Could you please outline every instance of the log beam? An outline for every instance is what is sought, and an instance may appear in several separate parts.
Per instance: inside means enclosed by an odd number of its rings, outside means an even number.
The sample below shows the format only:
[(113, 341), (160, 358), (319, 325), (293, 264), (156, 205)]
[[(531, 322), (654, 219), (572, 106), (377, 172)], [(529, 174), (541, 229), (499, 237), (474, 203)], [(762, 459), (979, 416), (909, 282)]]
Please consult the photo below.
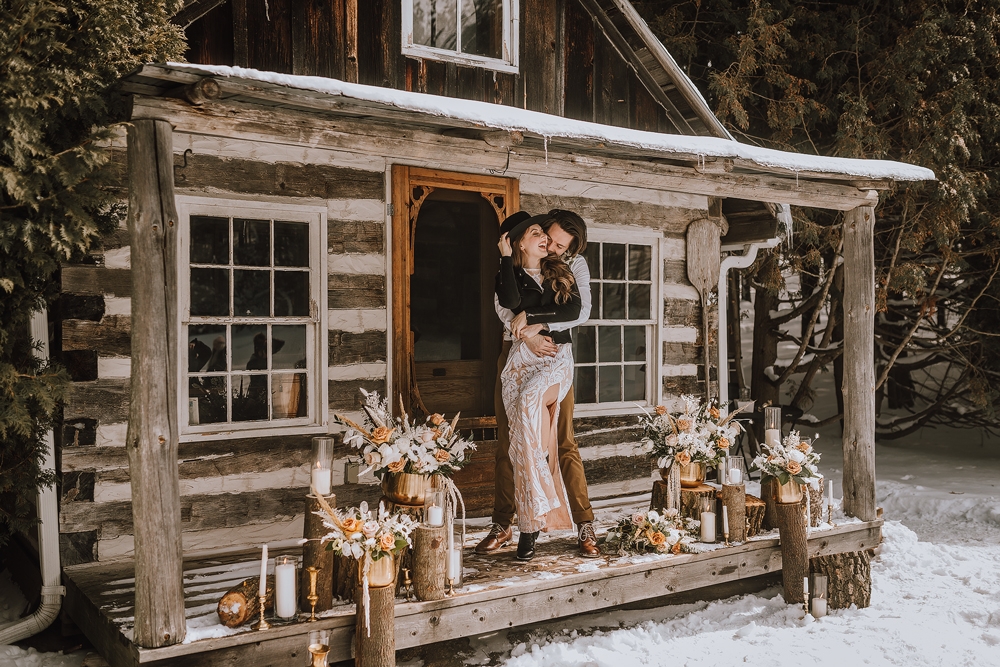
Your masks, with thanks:
[(143, 266), (143, 271), (132, 271), (131, 371), (132, 375), (128, 430), (126, 438), (135, 531), (135, 644), (145, 647), (159, 647), (182, 642), (186, 632), (183, 595), (181, 521), (178, 461), (177, 370), (177, 214), (174, 197), (172, 128), (167, 122), (152, 120), (134, 121), (128, 128), (129, 201), (128, 222), (133, 266)]
[(844, 223), (844, 297), (843, 304), (844, 326), (844, 375), (842, 388), (844, 400), (844, 428), (843, 443), (844, 463), (843, 482), (844, 492), (843, 507), (846, 514), (868, 521), (876, 518), (875, 493), (875, 392), (874, 359), (875, 275), (873, 241), (875, 216), (873, 206), (862, 206), (846, 212)]

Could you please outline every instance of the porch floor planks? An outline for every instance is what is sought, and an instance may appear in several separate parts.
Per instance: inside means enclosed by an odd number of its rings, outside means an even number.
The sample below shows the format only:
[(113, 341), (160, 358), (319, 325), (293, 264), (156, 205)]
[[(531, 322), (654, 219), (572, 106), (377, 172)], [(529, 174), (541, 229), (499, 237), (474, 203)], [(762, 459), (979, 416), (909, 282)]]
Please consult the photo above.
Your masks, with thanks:
[[(515, 560), (513, 546), (489, 557), (472, 552), (473, 538), (467, 540), (465, 588), (442, 600), (426, 602), (396, 602), (396, 650), (620, 606), (772, 573), (781, 569), (780, 543), (776, 535), (757, 538), (738, 546), (720, 547), (702, 553), (622, 559), (605, 557), (589, 561), (575, 556), (575, 539), (565, 538), (539, 542), (537, 558), (527, 564)], [(331, 629), (331, 662), (350, 659), (354, 628), (354, 604), (344, 603), (314, 623), (277, 624), (265, 632), (250, 631), (155, 649), (141, 649), (130, 642), (134, 586), (132, 561), (66, 567), (67, 610), (112, 667), (152, 664), (157, 667), (227, 663), (274, 664), (305, 658), (308, 632), (319, 629)], [(187, 622), (214, 613), (215, 606), (224, 591), (260, 570), (256, 552), (186, 559), (183, 567)], [(809, 557), (875, 548), (880, 542), (882, 521), (850, 523), (824, 530), (813, 529), (809, 536)], [(272, 555), (295, 554), (295, 547), (276, 551)]]

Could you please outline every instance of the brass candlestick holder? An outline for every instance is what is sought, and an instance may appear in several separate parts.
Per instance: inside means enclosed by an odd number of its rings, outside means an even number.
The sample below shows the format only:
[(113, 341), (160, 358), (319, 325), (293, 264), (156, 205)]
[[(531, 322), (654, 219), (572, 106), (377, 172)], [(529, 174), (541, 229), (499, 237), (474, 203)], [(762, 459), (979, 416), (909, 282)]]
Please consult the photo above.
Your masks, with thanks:
[(409, 568), (402, 568), (403, 574), (403, 582), (402, 586), (404, 595), (407, 602), (410, 600), (410, 590), (412, 582), (411, 581)]
[(265, 630), (270, 628), (271, 626), (265, 619), (265, 607), (266, 595), (259, 595), (260, 619), (258, 623), (253, 626), (253, 629), (258, 630)]
[(449, 577), (447, 580), (448, 584), (448, 588), (447, 593), (449, 595), (453, 595), (454, 593), (454, 579)]
[(319, 599), (316, 591), (319, 568), (311, 566), (306, 568), (309, 575), (310, 586), (309, 595), (307, 595), (307, 599), (311, 606), (310, 616), (307, 621), (312, 622), (317, 620), (315, 612), (315, 608)]
[(729, 535), (728, 531), (723, 533), (724, 537), (724, 543), (726, 547), (731, 546), (729, 540)]
[(828, 511), (828, 522), (831, 526), (836, 527), (836, 525), (833, 521), (832, 516), (833, 506), (831, 502), (827, 507)]

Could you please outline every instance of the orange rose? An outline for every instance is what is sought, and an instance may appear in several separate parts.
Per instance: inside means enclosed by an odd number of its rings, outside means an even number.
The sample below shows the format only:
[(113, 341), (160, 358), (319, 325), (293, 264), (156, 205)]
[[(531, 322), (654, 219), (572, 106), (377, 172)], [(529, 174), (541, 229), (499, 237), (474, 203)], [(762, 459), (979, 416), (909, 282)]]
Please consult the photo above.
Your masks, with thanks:
[(396, 461), (392, 462), (388, 464), (387, 468), (390, 472), (395, 473), (402, 472), (406, 465), (406, 462), (404, 458), (401, 458)]
[(686, 450), (682, 450), (675, 455), (675, 460), (678, 464), (683, 465), (688, 465), (691, 461), (691, 456)]
[(681, 543), (682, 542), (678, 541), (671, 547), (670, 552), (675, 555), (677, 555), (681, 553)]
[(676, 420), (678, 430), (683, 431), (689, 431), (692, 427), (694, 423), (690, 420), (681, 418)]
[(650, 543), (654, 546), (658, 548), (662, 546), (666, 543), (666, 537), (660, 532), (654, 532), (650, 537)]
[(718, 420), (720, 416), (718, 409), (714, 406), (709, 408), (708, 412), (711, 418), (715, 420)]
[(721, 436), (716, 442), (717, 448), (721, 450), (726, 450), (729, 448), (730, 444), (727, 438)]
[(430, 419), (431, 423), (437, 426), (441, 425), (445, 420), (441, 414), (436, 413), (431, 415)]
[(359, 532), (363, 523), (358, 519), (351, 517), (349, 517), (344, 519), (341, 523), (342, 528), (344, 532), (349, 534)]
[(660, 405), (662, 406), (656, 406), (655, 410), (656, 414), (661, 416), (665, 414), (667, 411), (665, 407), (665, 406)]
[(434, 457), (436, 461), (441, 462), (445, 462), (449, 460), (450, 456), (449, 452), (443, 449), (439, 449), (434, 452)]
[(802, 469), (801, 465), (797, 462), (793, 461), (788, 461), (786, 468), (790, 474), (795, 475), (800, 473)]
[(795, 448), (802, 452), (807, 454), (811, 448), (811, 447), (808, 443), (800, 442)]
[(386, 427), (377, 427), (372, 431), (371, 438), (372, 442), (376, 444), (381, 444), (387, 442), (395, 429), (391, 429)]
[(382, 549), (386, 551), (389, 551), (393, 549), (395, 544), (395, 538), (393, 534), (389, 533), (383, 533), (379, 539), (379, 543)]

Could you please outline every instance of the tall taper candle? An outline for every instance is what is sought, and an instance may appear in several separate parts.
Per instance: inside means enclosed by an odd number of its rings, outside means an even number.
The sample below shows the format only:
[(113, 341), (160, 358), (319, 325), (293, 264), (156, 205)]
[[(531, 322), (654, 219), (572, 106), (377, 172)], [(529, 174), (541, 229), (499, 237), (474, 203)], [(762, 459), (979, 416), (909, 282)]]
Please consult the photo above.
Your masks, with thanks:
[(723, 535), (728, 535), (729, 531), (728, 510), (727, 506), (723, 505), (722, 508)]
[(266, 594), (267, 581), (266, 577), (267, 573), (268, 547), (266, 543), (262, 545), (262, 553), (260, 577), (259, 590), (259, 597), (264, 598)]
[(834, 501), (833, 480), (828, 481), (828, 494), (829, 498), (828, 505), (832, 506)]

